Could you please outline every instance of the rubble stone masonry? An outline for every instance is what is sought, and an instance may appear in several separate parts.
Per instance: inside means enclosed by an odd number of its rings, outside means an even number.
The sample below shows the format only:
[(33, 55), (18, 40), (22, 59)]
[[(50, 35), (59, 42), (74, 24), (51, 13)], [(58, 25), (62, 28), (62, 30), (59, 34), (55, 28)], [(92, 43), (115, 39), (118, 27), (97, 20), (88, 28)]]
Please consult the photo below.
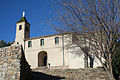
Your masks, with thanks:
[[(26, 75), (30, 70), (29, 66), (25, 59), (23, 50), (22, 49), (21, 45), (13, 45), (15, 46), (3, 47), (5, 48), (0, 48), (0, 80), (24, 80), (27, 75)], [(25, 76), (22, 76), (23, 75)]]

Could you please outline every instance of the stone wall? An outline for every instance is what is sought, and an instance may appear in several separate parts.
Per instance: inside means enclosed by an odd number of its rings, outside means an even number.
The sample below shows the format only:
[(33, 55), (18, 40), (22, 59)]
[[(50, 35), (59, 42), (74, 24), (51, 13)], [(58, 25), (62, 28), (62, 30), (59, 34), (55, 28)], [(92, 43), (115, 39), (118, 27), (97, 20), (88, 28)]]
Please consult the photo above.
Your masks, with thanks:
[[(30, 68), (26, 60), (25, 59), (24, 53), (22, 49), (21, 45), (16, 45), (8, 47), (0, 48), (0, 80), (25, 80), (25, 79), (27, 75), (26, 75), (30, 70)], [(25, 70), (26, 69), (28, 70)]]

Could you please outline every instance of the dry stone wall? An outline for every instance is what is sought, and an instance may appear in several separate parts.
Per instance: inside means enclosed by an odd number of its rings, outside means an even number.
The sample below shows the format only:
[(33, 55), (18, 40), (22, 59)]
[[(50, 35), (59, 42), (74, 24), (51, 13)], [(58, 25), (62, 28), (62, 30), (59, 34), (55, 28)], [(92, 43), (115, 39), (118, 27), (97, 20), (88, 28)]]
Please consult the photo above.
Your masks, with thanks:
[[(22, 49), (21, 45), (16, 45), (8, 47), (0, 48), (0, 80), (25, 80), (25, 77), (28, 75), (26, 75), (30, 70), (29, 66), (25, 59), (24, 53)], [(25, 70), (26, 69), (28, 70)]]

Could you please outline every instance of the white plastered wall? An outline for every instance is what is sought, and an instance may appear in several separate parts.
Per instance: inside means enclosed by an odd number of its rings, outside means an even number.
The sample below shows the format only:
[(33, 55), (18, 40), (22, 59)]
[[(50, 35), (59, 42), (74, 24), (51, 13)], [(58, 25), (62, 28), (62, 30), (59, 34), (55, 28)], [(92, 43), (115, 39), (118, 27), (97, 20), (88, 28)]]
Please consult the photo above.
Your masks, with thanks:
[[(28, 62), (31, 66), (33, 68), (39, 67), (38, 66), (38, 56), (39, 52), (43, 51), (47, 52), (47, 63), (50, 63), (50, 66), (63, 66), (63, 54), (62, 41), (62, 37), (60, 36), (54, 36), (52, 37), (40, 38), (26, 41), (25, 44), (25, 56)], [(67, 52), (65, 49), (64, 54), (64, 58), (65, 66), (68, 65), (68, 53), (65, 52)], [(55, 44), (55, 37), (60, 37), (59, 44)], [(40, 39), (44, 39), (44, 45), (42, 46), (40, 46)], [(32, 41), (32, 47), (29, 47), (28, 49), (28, 41)]]
[[(38, 56), (39, 52), (43, 51), (47, 52), (47, 63), (50, 63), (50, 66), (63, 66), (63, 62), (63, 60), (65, 65), (64, 66), (68, 66), (69, 68), (73, 68), (75, 69), (80, 68), (84, 68), (84, 55), (82, 51), (77, 47), (75, 48), (77, 49), (70, 48), (72, 49), (68, 48), (67, 42), (69, 41), (66, 42), (65, 40), (69, 39), (64, 36), (64, 60), (63, 57), (63, 50), (62, 35), (56, 35), (56, 36), (41, 38), (34, 39), (28, 40), (25, 42), (25, 56), (28, 62), (31, 66), (31, 68), (37, 68), (38, 66)], [(95, 58), (93, 67), (101, 66), (100, 61), (99, 63), (98, 59)], [(55, 44), (55, 37), (60, 37), (59, 44)], [(44, 39), (44, 46), (40, 46), (40, 39)], [(32, 47), (28, 48), (28, 41), (32, 41)], [(79, 56), (75, 54), (75, 50), (76, 51), (79, 50), (81, 54)], [(88, 58), (88, 62), (89, 64), (89, 60)]]
[[(20, 45), (21, 43), (24, 49), (24, 42), (25, 34), (24, 36), (25, 32), (25, 22), (20, 22), (22, 23), (17, 23), (16, 26), (16, 32), (15, 43), (16, 45), (18, 41)], [(22, 25), (22, 29), (20, 30), (19, 31), (19, 26)]]

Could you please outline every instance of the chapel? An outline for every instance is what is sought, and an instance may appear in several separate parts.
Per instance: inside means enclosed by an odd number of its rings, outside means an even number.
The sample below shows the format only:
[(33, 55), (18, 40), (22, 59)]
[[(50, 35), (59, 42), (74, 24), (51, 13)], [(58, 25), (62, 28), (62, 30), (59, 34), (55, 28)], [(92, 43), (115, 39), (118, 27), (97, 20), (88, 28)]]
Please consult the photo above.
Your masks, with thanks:
[[(16, 30), (15, 43), (13, 44), (21, 44), (23, 48), (25, 55), (25, 57), (27, 61), (31, 67), (33, 69), (39, 67), (43, 67), (58, 68), (69, 68), (74, 69), (81, 68), (85, 68), (84, 53), (76, 46), (75, 48), (75, 45), (69, 45), (67, 44), (72, 43), (72, 35), (71, 37), (67, 37), (71, 35), (67, 34), (64, 33), (62, 34), (57, 34), (44, 36), (36, 37), (31, 38), (30, 35), (30, 24), (27, 20), (25, 16), (25, 12), (23, 12), (23, 16), (21, 18), (17, 23), (16, 21)], [(88, 66), (92, 68), (97, 68), (95, 67), (101, 66), (101, 64), (97, 58), (95, 56), (92, 61), (89, 59), (88, 60)], [(82, 55), (79, 55), (75, 54), (78, 49), (81, 54)], [(69, 47), (74, 46), (74, 49)], [(90, 66), (90, 65), (92, 62), (92, 66)]]

